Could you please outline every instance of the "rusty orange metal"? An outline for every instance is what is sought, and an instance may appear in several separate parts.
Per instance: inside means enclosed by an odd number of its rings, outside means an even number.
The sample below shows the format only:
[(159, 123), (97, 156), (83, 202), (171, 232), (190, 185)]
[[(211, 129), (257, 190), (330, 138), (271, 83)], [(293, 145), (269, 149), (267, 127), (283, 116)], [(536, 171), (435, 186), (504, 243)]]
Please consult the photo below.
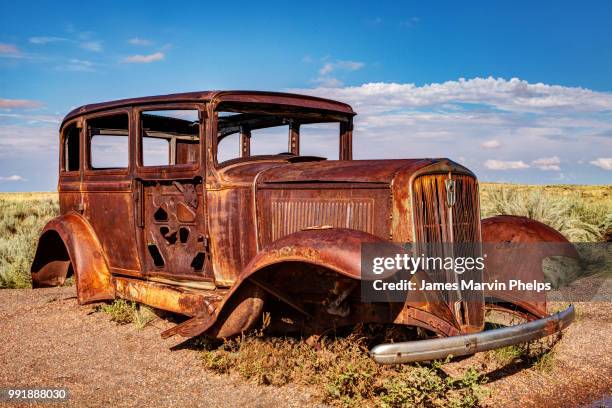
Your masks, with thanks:
[[(359, 300), (362, 243), (469, 241), (555, 241), (563, 238), (537, 222), (513, 218), (479, 219), (478, 181), (472, 171), (448, 159), (352, 160), (353, 109), (347, 104), (315, 97), (271, 92), (209, 91), (129, 99), (83, 106), (67, 114), (60, 127), (59, 192), (61, 215), (44, 227), (31, 271), (34, 288), (60, 284), (74, 272), (80, 304), (121, 297), (192, 317), (162, 334), (167, 335), (229, 337), (250, 329), (266, 310), (272, 314), (272, 329), (287, 333), (317, 334), (336, 327), (372, 322), (421, 327), (442, 337), (483, 330), (485, 302), (483, 293), (468, 302), (469, 311), (459, 313), (451, 300), (441, 294), (415, 295), (403, 303), (369, 303)], [(328, 123), (338, 124), (339, 157), (334, 160), (301, 155), (300, 125)], [(126, 166), (96, 168), (92, 160), (92, 138), (101, 135), (126, 136)], [(288, 151), (267, 155), (252, 155), (252, 131), (287, 125)], [(152, 137), (169, 142), (169, 164), (143, 165), (144, 137)], [(219, 143), (234, 134), (239, 135), (238, 158), (222, 162), (218, 160)], [(545, 315), (545, 303), (529, 304), (514, 302), (526, 318), (534, 319)], [(149, 112), (190, 110), (197, 113), (198, 120), (170, 119)], [(440, 197), (448, 180), (452, 180), (454, 205), (451, 210)]]

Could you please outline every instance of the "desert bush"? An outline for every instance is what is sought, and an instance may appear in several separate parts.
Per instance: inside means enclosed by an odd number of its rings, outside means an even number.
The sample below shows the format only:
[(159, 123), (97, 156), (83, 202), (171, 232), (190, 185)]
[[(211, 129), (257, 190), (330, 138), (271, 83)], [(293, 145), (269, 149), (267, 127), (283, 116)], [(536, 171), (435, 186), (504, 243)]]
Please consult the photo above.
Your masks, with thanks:
[(110, 320), (122, 325), (133, 323), (137, 328), (141, 329), (145, 327), (157, 317), (150, 307), (134, 302), (127, 301), (123, 299), (117, 299), (110, 303), (97, 306), (96, 310), (106, 313), (110, 316)]
[(40, 231), (47, 221), (59, 213), (59, 206), (56, 194), (32, 193), (2, 193), (0, 197), (0, 288), (22, 288), (31, 287), (30, 266), (34, 256)]
[(542, 222), (559, 231), (572, 242), (590, 242), (601, 241), (612, 226), (612, 200), (609, 196), (605, 195), (596, 201), (588, 200), (581, 196), (579, 191), (559, 193), (552, 193), (534, 186), (528, 189), (523, 186), (501, 185), (488, 185), (483, 187), (483, 193), (481, 197), (482, 218), (498, 215), (512, 215), (525, 216)]
[(201, 343), (204, 366), (208, 369), (223, 374), (236, 373), (246, 379), (261, 385), (281, 386), (290, 383), (313, 386), (322, 402), (338, 406), (376, 406), (395, 407), (410, 406), (439, 407), (454, 406), (459, 407), (478, 406), (488, 393), (483, 385), (486, 381), (485, 377), (470, 367), (458, 378), (450, 377), (442, 370), (440, 362), (429, 365), (407, 365), (387, 366), (376, 363), (368, 356), (366, 340), (358, 330), (347, 337), (333, 337), (320, 339), (316, 347), (309, 346), (303, 339), (248, 336), (218, 344), (208, 341)]

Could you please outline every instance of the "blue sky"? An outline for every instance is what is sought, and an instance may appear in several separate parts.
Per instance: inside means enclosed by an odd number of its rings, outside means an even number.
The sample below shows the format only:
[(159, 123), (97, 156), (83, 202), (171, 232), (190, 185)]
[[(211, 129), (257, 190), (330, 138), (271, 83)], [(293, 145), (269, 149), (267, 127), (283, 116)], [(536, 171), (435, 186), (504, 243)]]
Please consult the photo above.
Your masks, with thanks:
[(1, 3), (0, 8), (0, 191), (54, 190), (57, 179), (57, 129), (62, 117), (72, 108), (87, 103), (128, 97), (208, 89), (245, 89), (290, 90), (341, 99), (352, 104), (357, 112), (355, 136), (355, 158), (385, 158), (445, 156), (466, 164), (483, 180), (531, 183), (569, 183), (610, 184), (612, 176), (612, 5), (608, 2), (401, 2), (378, 1), (356, 7), (352, 2), (309, 2), (298, 5), (285, 2), (174, 2), (132, 2), (111, 3), (79, 2)]

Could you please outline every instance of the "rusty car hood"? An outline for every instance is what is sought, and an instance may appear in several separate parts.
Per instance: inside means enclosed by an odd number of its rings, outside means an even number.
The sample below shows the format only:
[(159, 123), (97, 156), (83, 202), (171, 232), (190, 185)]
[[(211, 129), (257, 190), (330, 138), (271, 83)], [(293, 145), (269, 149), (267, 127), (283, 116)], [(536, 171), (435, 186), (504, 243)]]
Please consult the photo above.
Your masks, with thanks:
[(427, 158), (425, 159), (370, 160), (332, 161), (323, 161), (287, 164), (268, 169), (259, 174), (257, 181), (259, 186), (276, 183), (332, 182), (365, 183), (390, 183), (398, 172), (406, 173), (412, 173), (422, 168), (438, 162), (451, 162), (447, 159), (439, 159)]

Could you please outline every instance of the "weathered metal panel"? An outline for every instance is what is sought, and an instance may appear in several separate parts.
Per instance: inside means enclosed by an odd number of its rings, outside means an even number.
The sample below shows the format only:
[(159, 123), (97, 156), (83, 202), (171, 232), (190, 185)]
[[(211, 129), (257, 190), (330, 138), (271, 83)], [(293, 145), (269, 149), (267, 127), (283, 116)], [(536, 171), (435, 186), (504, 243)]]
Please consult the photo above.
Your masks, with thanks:
[(208, 266), (209, 258), (208, 240), (205, 227), (206, 214), (203, 203), (202, 184), (191, 181), (176, 181), (143, 182), (144, 207), (143, 222), (144, 246), (146, 271), (148, 275), (175, 278), (212, 281), (212, 277)]
[(209, 228), (211, 251), (213, 255), (212, 260), (213, 269), (216, 283), (223, 286), (230, 286), (236, 279), (241, 270), (256, 253), (254, 214), (253, 193), (252, 188), (238, 188), (234, 187), (207, 191), (207, 200), (209, 208)]
[(209, 291), (205, 293), (187, 290), (180, 288), (153, 282), (144, 282), (139, 280), (120, 277), (114, 277), (113, 282), (116, 293), (121, 297), (129, 300), (136, 301), (161, 309), (192, 316), (204, 313), (213, 313), (216, 307), (221, 301), (225, 293), (221, 292)]
[(322, 200), (298, 199), (287, 199), (277, 198), (270, 201), (270, 216), (268, 220), (271, 224), (270, 230), (271, 234), (271, 240), (274, 241), (284, 236), (307, 228), (326, 227), (332, 227), (352, 229), (373, 233), (373, 199), (338, 199), (326, 201)]
[(352, 229), (369, 233), (380, 237), (388, 240), (390, 228), (390, 198), (389, 189), (381, 186), (377, 188), (360, 188), (356, 186), (349, 188), (340, 185), (322, 186), (312, 189), (305, 185), (286, 184), (279, 188), (265, 188), (258, 190), (258, 229), (262, 248), (272, 242), (292, 233), (306, 229), (326, 228), (330, 227)]

